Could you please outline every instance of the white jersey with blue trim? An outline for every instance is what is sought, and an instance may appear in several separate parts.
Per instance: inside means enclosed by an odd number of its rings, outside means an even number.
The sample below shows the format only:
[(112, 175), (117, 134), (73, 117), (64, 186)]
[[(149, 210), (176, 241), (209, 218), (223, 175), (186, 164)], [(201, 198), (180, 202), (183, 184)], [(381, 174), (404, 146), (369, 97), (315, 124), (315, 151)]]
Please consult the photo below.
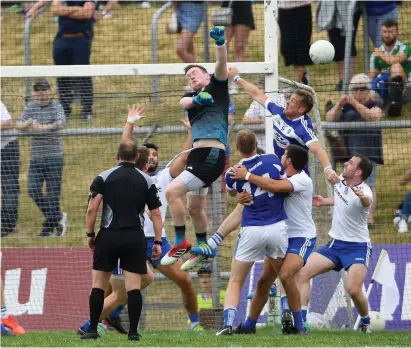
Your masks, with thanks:
[(312, 238), (316, 237), (316, 227), (312, 215), (312, 207), (313, 185), (311, 178), (303, 171), (290, 177), (288, 179), (293, 188), (292, 192), (288, 194), (285, 200), (284, 205), (287, 216), (286, 222), (288, 227), (287, 232), (290, 238), (302, 237), (303, 238)]
[(305, 114), (293, 120), (289, 120), (284, 114), (284, 108), (281, 104), (268, 99), (266, 100), (265, 107), (272, 115), (274, 134), (273, 144), (274, 146), (274, 152), (280, 159), (288, 145), (292, 144), (301, 146), (308, 151), (308, 145), (315, 141), (318, 141), (315, 135), (310, 117)]
[[(370, 207), (366, 207), (362, 206), (360, 199), (353, 191), (352, 189), (345, 184), (344, 180), (341, 180), (340, 182), (334, 185), (334, 209), (332, 221), (332, 227), (329, 234), (332, 238), (343, 241), (352, 242), (370, 242), (370, 238), (367, 221)], [(355, 188), (362, 190), (367, 197), (372, 201), (373, 197), (371, 188), (365, 183), (363, 182), (355, 187)]]
[[(161, 204), (160, 210), (163, 224), (162, 233), (162, 237), (167, 237), (164, 226), (165, 222), (166, 214), (168, 205), (165, 193), (167, 185), (174, 179), (170, 174), (169, 167), (160, 171), (154, 176), (151, 177), (157, 189)], [(144, 213), (144, 219), (145, 217), (144, 225), (144, 229), (145, 237), (155, 237), (154, 227), (152, 222), (147, 213)]]
[[(241, 180), (235, 180), (230, 176), (230, 172), (227, 170), (226, 177), (227, 190), (245, 191), (252, 193), (253, 199), (250, 205), (245, 205), (242, 216), (241, 226), (264, 226), (273, 224), (286, 219), (287, 217), (284, 207), (284, 202), (285, 194), (281, 193), (275, 193), (268, 192), (247, 181)], [(284, 170), (278, 157), (271, 154), (265, 155), (257, 155), (242, 160), (241, 163), (247, 168), (250, 173), (260, 176), (279, 180), (284, 177)]]

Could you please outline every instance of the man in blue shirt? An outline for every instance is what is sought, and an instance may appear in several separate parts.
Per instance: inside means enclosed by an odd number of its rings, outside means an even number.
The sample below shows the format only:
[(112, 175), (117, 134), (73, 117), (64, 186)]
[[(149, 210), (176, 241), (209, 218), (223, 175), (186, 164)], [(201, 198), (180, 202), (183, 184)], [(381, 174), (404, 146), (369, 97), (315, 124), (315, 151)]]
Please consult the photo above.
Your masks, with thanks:
[[(96, 6), (96, 1), (69, 1), (53, 0), (52, 7), (52, 12), (54, 16), (58, 16), (58, 31), (53, 44), (53, 58), (56, 65), (89, 65), (90, 63), (93, 17)], [(93, 95), (92, 77), (59, 77), (57, 81), (60, 96), (60, 100), (67, 119), (71, 114), (71, 105), (74, 97), (74, 93), (76, 89), (80, 90), (82, 110), (82, 121), (90, 121), (92, 117)]]
[(244, 129), (238, 132), (236, 146), (242, 157), (241, 163), (247, 168), (248, 172), (244, 180), (234, 180), (228, 170), (226, 176), (227, 190), (230, 195), (234, 196), (239, 192), (248, 192), (253, 195), (253, 199), (245, 205), (242, 216), (241, 228), (234, 254), (235, 262), (231, 271), (231, 276), (227, 288), (224, 306), (224, 327), (216, 335), (230, 335), (234, 333), (232, 328), (240, 298), (241, 289), (248, 274), (254, 263), (264, 258), (271, 266), (273, 272), (279, 272), (288, 247), (288, 235), (285, 220), (287, 216), (284, 209), (284, 194), (268, 192), (249, 182), (248, 178), (252, 173), (261, 176), (279, 180), (285, 175), (280, 159), (276, 156), (271, 154), (265, 155), (257, 155), (257, 141), (255, 135), (252, 131)]

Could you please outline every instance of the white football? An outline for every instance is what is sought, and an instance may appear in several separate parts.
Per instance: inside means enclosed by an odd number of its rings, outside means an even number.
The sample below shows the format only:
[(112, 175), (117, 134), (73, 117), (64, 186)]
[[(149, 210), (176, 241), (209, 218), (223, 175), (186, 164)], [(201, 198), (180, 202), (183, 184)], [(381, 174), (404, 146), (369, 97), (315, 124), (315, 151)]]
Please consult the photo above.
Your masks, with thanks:
[(383, 313), (374, 311), (370, 311), (369, 314), (371, 322), (371, 326), (373, 331), (384, 331), (385, 329), (386, 322)]
[(318, 40), (312, 44), (309, 51), (309, 55), (314, 64), (326, 64), (332, 61), (335, 55), (335, 51), (334, 47), (329, 41), (325, 40)]

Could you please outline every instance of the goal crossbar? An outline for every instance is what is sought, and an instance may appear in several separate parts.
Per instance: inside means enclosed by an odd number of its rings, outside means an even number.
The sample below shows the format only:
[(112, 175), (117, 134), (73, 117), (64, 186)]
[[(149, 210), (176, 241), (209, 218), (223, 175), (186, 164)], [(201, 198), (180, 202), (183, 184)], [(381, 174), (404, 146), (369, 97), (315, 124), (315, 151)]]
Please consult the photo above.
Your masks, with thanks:
[[(185, 67), (189, 64), (183, 63), (172, 63), (168, 64), (108, 64), (94, 65), (46, 66), (42, 65), (38, 66), (2, 66), (0, 72), (2, 78), (35, 77), (41, 76), (44, 77), (75, 77), (98, 76), (155, 76), (178, 75), (182, 75)], [(271, 74), (275, 72), (273, 63), (259, 62), (241, 62), (237, 63), (230, 63), (229, 66), (235, 66), (241, 73), (254, 74)], [(205, 63), (201, 65), (205, 67), (209, 73), (213, 73), (215, 68), (215, 63)]]

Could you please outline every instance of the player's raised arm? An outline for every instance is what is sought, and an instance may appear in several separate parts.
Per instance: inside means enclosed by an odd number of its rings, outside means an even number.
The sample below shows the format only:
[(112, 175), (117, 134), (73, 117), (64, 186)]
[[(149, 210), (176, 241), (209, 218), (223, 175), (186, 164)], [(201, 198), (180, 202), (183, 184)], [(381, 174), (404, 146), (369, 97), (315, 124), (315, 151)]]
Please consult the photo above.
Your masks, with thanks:
[(264, 91), (260, 89), (255, 85), (247, 81), (240, 77), (238, 68), (231, 67), (227, 70), (229, 75), (233, 80), (236, 84), (245, 89), (252, 99), (257, 101), (260, 104), (264, 106), (268, 98), (264, 93)]
[(225, 43), (225, 39), (224, 32), (225, 28), (221, 26), (215, 26), (210, 31), (210, 36), (215, 40), (216, 44), (216, 63), (214, 75), (218, 80), (224, 81), (228, 79), (227, 62), (227, 51)]
[(132, 137), (133, 131), (134, 123), (138, 120), (145, 118), (145, 116), (141, 113), (145, 110), (137, 104), (133, 104), (135, 105), (128, 106), (128, 117), (125, 125), (124, 126), (122, 136), (122, 141), (127, 140), (132, 140), (133, 136)]
[(334, 170), (333, 170), (328, 156), (326, 152), (322, 147), (318, 141), (314, 141), (316, 142), (311, 142), (308, 146), (309, 150), (316, 156), (322, 165), (324, 169), (324, 172), (330, 184), (335, 184), (339, 182), (340, 180), (338, 176)]

